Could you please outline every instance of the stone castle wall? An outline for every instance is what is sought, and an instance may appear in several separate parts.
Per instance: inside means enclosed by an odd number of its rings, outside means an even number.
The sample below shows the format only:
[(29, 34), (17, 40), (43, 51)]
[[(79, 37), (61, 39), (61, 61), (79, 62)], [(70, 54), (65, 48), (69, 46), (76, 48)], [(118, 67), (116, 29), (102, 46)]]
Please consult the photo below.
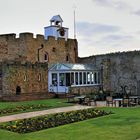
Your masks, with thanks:
[(1, 79), (2, 77), (2, 95), (16, 95), (16, 90), (17, 86), (20, 86), (21, 90), (21, 93), (19, 94), (34, 93), (47, 93), (48, 89), (48, 65), (46, 64), (38, 63), (34, 64), (30, 63), (26, 62), (28, 63), (15, 62), (15, 61), (13, 62), (4, 62), (2, 65), (2, 74)]
[(128, 93), (135, 94), (139, 94), (140, 96), (140, 51), (131, 51), (133, 52), (128, 52), (116, 53), (101, 55), (97, 55), (84, 58), (79, 58), (79, 63), (93, 63), (100, 67), (101, 68), (102, 66), (103, 70), (103, 84), (104, 90), (108, 90), (114, 92), (122, 92), (122, 87), (126, 87), (125, 86), (127, 87), (125, 88)]
[[(75, 39), (70, 39), (66, 40), (62, 38), (57, 38), (59, 39), (55, 40), (55, 37), (48, 37), (48, 41), (47, 39), (46, 41), (43, 35), (37, 35), (36, 37), (31, 33), (21, 33), (18, 38), (16, 38), (16, 34), (10, 34), (0, 35), (0, 95), (3, 99), (1, 100), (21, 100), (36, 99), (47, 98), (51, 96), (45, 93), (49, 92), (48, 91), (48, 65), (50, 65), (54, 63), (76, 63), (78, 58), (78, 47), (77, 40)], [(16, 96), (16, 89), (18, 85), (21, 89), (21, 96)], [(46, 62), (45, 58), (45, 54), (48, 54), (48, 59)]]
[[(39, 56), (40, 62), (44, 62), (44, 57), (45, 53), (48, 53), (48, 57), (49, 59), (48, 63), (50, 64), (55, 63), (74, 63), (77, 61), (78, 55), (78, 49), (77, 40), (73, 39), (68, 39), (66, 42), (65, 39), (59, 38), (56, 41), (54, 37), (49, 37), (48, 40), (45, 40), (43, 35), (37, 35), (36, 38), (34, 38), (32, 33), (21, 33), (19, 36), (19, 38), (16, 38), (16, 34), (12, 34), (0, 35), (0, 61), (9, 60), (15, 60), (28, 61), (32, 63), (34, 63), (38, 61), (38, 49), (41, 48), (42, 45), (43, 47), (39, 52)], [(65, 58), (68, 57), (68, 60)]]

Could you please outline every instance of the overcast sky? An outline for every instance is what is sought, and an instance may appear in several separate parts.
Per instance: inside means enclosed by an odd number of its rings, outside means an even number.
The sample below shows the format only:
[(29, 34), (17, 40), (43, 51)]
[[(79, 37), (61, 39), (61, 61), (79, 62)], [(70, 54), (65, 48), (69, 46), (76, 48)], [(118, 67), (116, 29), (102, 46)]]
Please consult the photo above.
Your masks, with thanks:
[(51, 17), (55, 15), (60, 14), (64, 22), (63, 23), (64, 26), (69, 28), (69, 37), (73, 39), (73, 11), (75, 6), (76, 14), (76, 34), (79, 46), (79, 56), (86, 56), (113, 52), (133, 50), (140, 50), (140, 0), (57, 0), (0, 0), (0, 34), (13, 33), (18, 34), (22, 32), (31, 32), (35, 34), (44, 34), (44, 27), (50, 25), (49, 21)]

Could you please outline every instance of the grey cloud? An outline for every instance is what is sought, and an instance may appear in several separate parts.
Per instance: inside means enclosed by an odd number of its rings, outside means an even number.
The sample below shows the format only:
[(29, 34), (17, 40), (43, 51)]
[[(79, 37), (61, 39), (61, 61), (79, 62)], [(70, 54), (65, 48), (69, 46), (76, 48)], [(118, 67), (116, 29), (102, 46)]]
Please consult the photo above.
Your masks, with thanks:
[(101, 41), (110, 42), (123, 41), (130, 40), (134, 37), (133, 36), (127, 35), (109, 35), (107, 36), (101, 39), (103, 40)]
[(138, 35), (137, 34), (139, 35), (140, 33), (140, 31), (138, 31), (134, 34)]
[(140, 16), (140, 9), (138, 10), (133, 12), (133, 14)]
[(103, 33), (107, 33), (120, 31), (120, 27), (111, 25), (102, 24), (96, 23), (83, 22), (79, 22), (75, 25), (77, 26), (77, 30), (78, 34), (83, 35), (91, 35)]
[(112, 2), (109, 0), (91, 0), (96, 4), (101, 6), (105, 6), (110, 7), (112, 6)]
[(112, 5), (110, 1), (111, 0), (91, 0), (94, 2), (99, 5), (104, 6), (111, 6)]
[(132, 8), (127, 4), (126, 3), (119, 0), (115, 1), (116, 0), (92, 0), (95, 4), (106, 7), (109, 7), (121, 10), (128, 9)]

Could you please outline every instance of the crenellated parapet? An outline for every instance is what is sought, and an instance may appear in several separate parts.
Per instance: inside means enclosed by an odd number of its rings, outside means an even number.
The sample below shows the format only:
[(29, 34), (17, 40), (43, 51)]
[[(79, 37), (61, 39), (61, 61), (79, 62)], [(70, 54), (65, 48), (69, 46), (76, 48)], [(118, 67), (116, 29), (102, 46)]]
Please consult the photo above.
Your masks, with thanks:
[[(64, 38), (58, 37), (56, 41), (56, 38), (53, 36), (48, 36), (48, 37), (47, 41), (44, 36), (44, 35), (37, 34), (36, 36), (32, 33), (27, 32), (25, 33), (20, 33), (18, 37), (17, 38), (16, 34), (8, 34), (0, 35), (0, 61), (11, 60), (29, 61), (33, 63), (35, 63), (38, 61), (38, 57), (39, 57), (39, 61), (42, 62), (47, 62), (45, 61), (44, 61), (44, 57), (45, 53), (48, 53), (49, 57), (49, 59), (48, 63), (55, 63), (59, 62), (66, 63), (73, 63), (77, 62), (78, 54), (78, 49), (77, 40), (75, 39), (69, 39), (65, 40)], [(69, 57), (69, 58), (67, 61), (66, 58)], [(38, 51), (39, 49), (39, 53)]]
[(29, 40), (33, 39), (38, 40), (43, 40), (47, 42), (53, 41), (54, 42), (75, 42), (76, 39), (71, 39), (65, 40), (64, 38), (58, 37), (57, 41), (54, 36), (48, 36), (48, 37), (47, 41), (44, 36), (44, 35), (39, 34), (35, 35), (34, 34), (29, 32), (24, 32), (26, 33), (20, 33), (18, 38), (17, 35), (15, 33), (5, 34), (1, 34), (0, 37), (0, 42), (3, 41), (8, 41), (6, 42), (11, 41), (21, 40), (19, 39), (24, 40)]
[(6, 41), (15, 40), (16, 38), (16, 34), (14, 33), (10, 33), (12, 34), (1, 34), (0, 37), (0, 43), (2, 41)]

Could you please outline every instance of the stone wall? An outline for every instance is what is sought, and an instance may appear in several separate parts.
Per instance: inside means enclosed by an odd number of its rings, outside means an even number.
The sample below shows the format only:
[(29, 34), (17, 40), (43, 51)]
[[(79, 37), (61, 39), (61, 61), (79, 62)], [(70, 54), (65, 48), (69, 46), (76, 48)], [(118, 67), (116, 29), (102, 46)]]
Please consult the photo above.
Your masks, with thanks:
[(2, 94), (2, 64), (0, 62), (0, 94)]
[(33, 64), (28, 62), (24, 63), (22, 63), (19, 61), (14, 61), (9, 62), (4, 62), (2, 65), (2, 95), (0, 96), (7, 95), (16, 95), (17, 86), (19, 86), (21, 89), (21, 93), (19, 94), (26, 94), (33, 93), (31, 94), (38, 93), (47, 93), (48, 89), (48, 65), (45, 63), (37, 63)]
[(71, 87), (70, 89), (70, 93), (74, 94), (87, 95), (92, 93), (93, 94), (98, 92), (99, 90), (99, 86), (78, 86), (76, 87)]
[[(0, 61), (9, 60), (15, 60), (28, 61), (32, 63), (34, 63), (38, 61), (38, 56), (40, 62), (45, 62), (44, 59), (45, 52), (46, 53), (48, 53), (48, 57), (49, 59), (48, 63), (50, 64), (55, 63), (74, 63), (77, 61), (78, 55), (78, 49), (77, 40), (73, 39), (69, 39), (66, 41), (62, 38), (58, 38), (56, 41), (54, 37), (49, 37), (48, 40), (45, 40), (43, 35), (37, 35), (36, 38), (34, 38), (32, 33), (21, 33), (17, 39), (15, 34), (12, 34), (0, 35)], [(43, 48), (39, 50), (39, 54), (38, 52), (38, 49), (42, 47), (43, 45)], [(68, 61), (67, 59), (68, 56)]]
[[(50, 95), (45, 96), (48, 91), (48, 65), (59, 63), (76, 63), (78, 58), (78, 47), (77, 40), (75, 39), (67, 39), (67, 42), (64, 38), (59, 38), (55, 41), (55, 37), (48, 37), (48, 41), (47, 39), (46, 41), (43, 35), (37, 35), (36, 37), (31, 33), (21, 33), (16, 39), (16, 34), (10, 34), (0, 35), (0, 97), (3, 97), (3, 100), (28, 100), (32, 95), (32, 99), (34, 99), (44, 97), (49, 97)], [(19, 97), (15, 96), (17, 93), (17, 87), (21, 87), (21, 96)], [(48, 59), (46, 62), (45, 58), (45, 54), (48, 54)]]
[(14, 95), (4, 95), (1, 97), (1, 101), (12, 101), (13, 102), (22, 101), (37, 100), (45, 99), (54, 98), (55, 96), (55, 94), (49, 93), (28, 93), (28, 94)]
[(99, 67), (101, 67), (102, 65), (103, 71), (103, 86), (105, 90), (108, 90), (114, 92), (122, 92), (123, 88), (124, 90), (124, 87), (128, 94), (129, 93), (134, 94), (132, 95), (139, 94), (140, 96), (140, 51), (131, 51), (133, 52), (128, 52), (116, 53), (101, 55), (92, 56), (84, 58), (79, 58), (79, 63), (91, 63), (95, 64)]

